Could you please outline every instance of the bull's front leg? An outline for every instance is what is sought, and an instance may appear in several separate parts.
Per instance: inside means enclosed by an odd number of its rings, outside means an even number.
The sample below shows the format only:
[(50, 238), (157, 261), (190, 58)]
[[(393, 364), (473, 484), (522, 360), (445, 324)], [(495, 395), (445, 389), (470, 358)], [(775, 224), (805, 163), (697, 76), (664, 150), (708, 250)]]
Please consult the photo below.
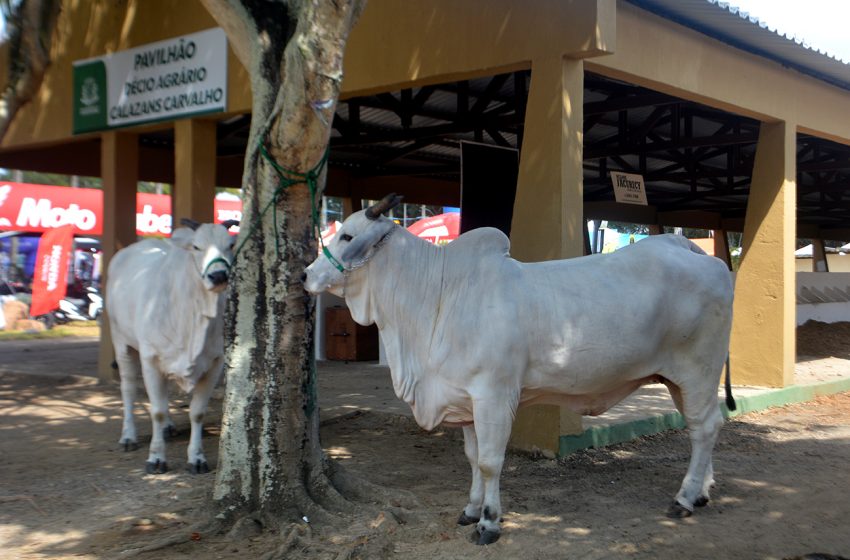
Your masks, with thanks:
[(476, 523), (480, 520), (484, 493), (483, 479), (478, 468), (478, 444), (474, 425), (468, 425), (463, 427), (464, 440), (464, 450), (471, 467), (472, 481), (469, 496), (469, 502), (462, 512), (458, 520), (458, 524), (464, 526)]
[(145, 467), (147, 474), (162, 474), (168, 471), (166, 458), (165, 435), (171, 422), (168, 413), (167, 381), (159, 372), (152, 360), (142, 358), (142, 373), (151, 408), (152, 432), (148, 458)]
[(193, 474), (202, 474), (210, 471), (202, 446), (203, 421), (209, 400), (220, 378), (223, 370), (223, 361), (218, 359), (212, 369), (200, 379), (194, 390), (190, 407), (191, 434), (190, 441), (187, 451), (187, 469)]
[(473, 537), (478, 545), (490, 544), (499, 539), (501, 530), (500, 477), (507, 445), (512, 427), (513, 412), (505, 403), (511, 399), (473, 400), (473, 409), (474, 427), (478, 445), (478, 469), (484, 491), (480, 518)]

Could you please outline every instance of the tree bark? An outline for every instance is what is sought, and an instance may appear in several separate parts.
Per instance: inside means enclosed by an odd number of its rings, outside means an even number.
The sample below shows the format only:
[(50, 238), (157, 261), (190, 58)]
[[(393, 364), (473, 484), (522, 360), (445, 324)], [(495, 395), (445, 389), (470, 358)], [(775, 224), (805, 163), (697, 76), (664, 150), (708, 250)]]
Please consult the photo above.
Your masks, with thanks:
[(23, 0), (13, 8), (10, 2), (4, 2), (4, 14), (9, 32), (9, 55), (7, 79), (0, 97), (0, 140), (4, 137), (18, 110), (31, 100), (40, 87), (45, 73), (51, 61), (50, 54), (52, 39), (60, 11), (61, 0)]
[[(201, 0), (222, 26), (251, 74), (253, 97), (251, 131), (243, 179), (243, 216), (228, 312), (227, 386), (214, 497), (220, 517), (231, 522), (248, 515), (265, 525), (328, 518), (326, 511), (344, 511), (348, 507), (332, 483), (332, 466), (326, 459), (320, 446), (313, 336), (313, 303), (302, 287), (301, 273), (317, 254), (309, 186), (300, 183), (278, 192), (279, 174), (258, 150), (261, 142), (280, 167), (302, 174), (314, 168), (324, 158), (341, 84), (343, 55), (347, 37), (366, 1), (361, 0), (265, 2)], [(320, 200), (326, 174), (322, 173), (315, 199)]]

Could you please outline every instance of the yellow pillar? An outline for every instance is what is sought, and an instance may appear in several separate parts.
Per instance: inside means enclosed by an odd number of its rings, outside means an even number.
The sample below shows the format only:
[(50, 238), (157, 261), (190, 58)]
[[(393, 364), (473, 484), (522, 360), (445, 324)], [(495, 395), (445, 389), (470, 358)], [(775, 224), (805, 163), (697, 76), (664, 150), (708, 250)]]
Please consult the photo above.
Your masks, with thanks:
[[(533, 60), (511, 234), (511, 254), (519, 260), (529, 262), (583, 256), (583, 170), (582, 166), (584, 69), (582, 61), (553, 57)], [(580, 416), (558, 406), (543, 405), (521, 410), (514, 424), (511, 442), (513, 446), (525, 449), (536, 447), (558, 452), (559, 436), (582, 432)]]
[[(139, 164), (138, 137), (134, 134), (110, 131), (101, 135), (101, 167), (103, 194), (103, 233), (101, 239), (101, 245), (103, 253), (102, 266), (102, 285), (105, 289), (108, 265), (115, 252), (136, 241), (136, 196)], [(98, 374), (101, 380), (115, 380), (115, 370), (111, 367), (114, 357), (108, 323), (108, 318), (104, 312), (102, 324), (98, 363)], [(105, 293), (105, 297), (109, 298), (111, 294)]]
[(174, 227), (178, 227), (180, 218), (187, 218), (206, 223), (213, 221), (216, 168), (216, 125), (214, 121), (187, 119), (175, 121), (175, 182), (172, 197), (172, 215), (174, 219)]
[(743, 252), (736, 280), (731, 350), (732, 380), (739, 384), (779, 387), (793, 384), (795, 356), (795, 263), (794, 259), (796, 212), (796, 130), (792, 122), (762, 123), (757, 147), (744, 227)]

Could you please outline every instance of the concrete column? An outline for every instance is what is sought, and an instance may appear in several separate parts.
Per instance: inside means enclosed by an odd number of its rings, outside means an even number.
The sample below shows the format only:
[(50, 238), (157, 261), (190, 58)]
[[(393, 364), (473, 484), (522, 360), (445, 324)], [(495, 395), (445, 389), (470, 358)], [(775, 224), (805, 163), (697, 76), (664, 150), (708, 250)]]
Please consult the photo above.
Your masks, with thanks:
[(744, 227), (742, 256), (736, 280), (731, 350), (732, 380), (740, 384), (780, 387), (793, 384), (795, 356), (795, 263), (794, 258), (796, 214), (796, 130), (793, 122), (762, 123), (757, 147)]
[[(122, 132), (109, 131), (101, 135), (101, 169), (103, 192), (103, 233), (101, 238), (103, 275), (102, 279), (104, 291), (109, 263), (115, 252), (136, 241), (136, 195), (138, 179), (139, 160), (138, 139), (136, 135)], [(98, 374), (101, 380), (114, 380), (117, 373), (111, 366), (114, 356), (107, 317), (104, 309), (98, 363)], [(109, 298), (110, 294), (106, 293), (104, 297)]]
[(824, 243), (822, 239), (812, 239), (813, 257), (812, 261), (813, 263), (813, 272), (827, 272), (829, 271), (827, 258)]
[[(583, 98), (584, 70), (582, 61), (553, 57), (533, 60), (511, 235), (511, 252), (513, 257), (526, 262), (582, 256), (584, 251), (583, 184)], [(527, 408), (518, 414), (513, 428), (511, 445), (526, 449), (536, 447), (558, 452), (560, 435), (576, 434), (582, 431), (580, 416), (557, 406), (544, 405)]]
[(216, 125), (214, 121), (189, 119), (175, 121), (175, 182), (172, 197), (172, 215), (174, 219), (174, 226), (178, 227), (180, 218), (189, 218), (205, 223), (213, 221), (216, 167)]

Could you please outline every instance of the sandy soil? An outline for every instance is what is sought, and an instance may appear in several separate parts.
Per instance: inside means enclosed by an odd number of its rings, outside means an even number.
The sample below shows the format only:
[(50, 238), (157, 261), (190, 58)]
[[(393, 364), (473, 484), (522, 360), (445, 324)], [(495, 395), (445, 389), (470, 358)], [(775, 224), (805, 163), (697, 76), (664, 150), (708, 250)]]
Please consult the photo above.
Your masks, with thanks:
[[(423, 503), (422, 511), (411, 513), (401, 526), (379, 516), (371, 523), (386, 529), (378, 540), (361, 536), (355, 529), (303, 539), (301, 547), (288, 558), (403, 558), (414, 560), (449, 558), (772, 558), (779, 559), (817, 551), (850, 556), (850, 393), (741, 417), (725, 425), (714, 457), (718, 483), (711, 503), (689, 519), (672, 522), (663, 515), (684, 474), (689, 454), (686, 432), (675, 431), (600, 450), (581, 451), (559, 461), (509, 454), (502, 480), (504, 535), (496, 545), (478, 548), (467, 541), (471, 530), (453, 524), (465, 502), (469, 477), (459, 430), (439, 430), (427, 435), (408, 418), (368, 411), (325, 424), (322, 434), (327, 451), (351, 471), (380, 486), (409, 490)], [(123, 454), (116, 445), (120, 427), (120, 403), (116, 386), (98, 386), (94, 379), (69, 376), (42, 376), (0, 372), (0, 558), (119, 558), (165, 536), (178, 535), (184, 542), (164, 550), (140, 554), (137, 558), (260, 558), (280, 537), (268, 534), (239, 537), (191, 535), (191, 529), (210, 491), (213, 475), (192, 476), (181, 471), (189, 427), (184, 413), (174, 415), (182, 434), (169, 444), (174, 472), (161, 476), (143, 474), (144, 450)], [(210, 429), (205, 444), (212, 465), (216, 463), (217, 431)], [(147, 423), (138, 422), (143, 438)], [(214, 426), (218, 400), (209, 424)]]
[[(556, 461), (509, 453), (502, 481), (504, 536), (492, 547), (477, 547), (467, 542), (471, 530), (453, 524), (466, 499), (469, 477), (459, 430), (439, 430), (427, 435), (408, 418), (379, 412), (357, 413), (325, 423), (321, 434), (328, 454), (369, 482), (414, 493), (423, 505), (420, 511), (408, 512), (402, 525), (377, 515), (369, 524), (383, 529), (375, 533), (353, 528), (330, 533), (303, 523), (301, 546), (285, 556), (293, 558), (404, 558), (416, 560), (447, 558), (785, 558), (818, 551), (850, 556), (850, 470), (850, 393), (737, 418), (724, 426), (715, 456), (718, 485), (711, 504), (689, 519), (674, 522), (663, 515), (686, 469), (689, 452), (686, 432), (675, 431), (600, 450), (580, 452)], [(92, 378), (74, 376), (74, 364), (91, 369), (77, 347), (58, 340), (40, 346), (36, 357), (26, 342), (1, 341), (0, 394), (0, 558), (196, 558), (259, 558), (277, 546), (279, 535), (192, 535), (192, 525), (203, 516), (214, 475), (192, 476), (182, 471), (188, 428), (184, 399), (173, 402), (180, 435), (169, 444), (172, 472), (159, 477), (143, 474), (144, 450), (124, 454), (116, 445), (122, 413), (116, 385), (101, 386)], [(798, 351), (807, 371), (847, 367), (849, 324), (809, 323), (798, 329)], [(217, 420), (221, 401), (213, 400), (205, 446), (212, 465), (217, 461)], [(177, 537), (183, 542), (164, 550), (138, 554), (140, 549), (165, 537)], [(139, 417), (138, 425), (143, 439), (150, 425)]]

